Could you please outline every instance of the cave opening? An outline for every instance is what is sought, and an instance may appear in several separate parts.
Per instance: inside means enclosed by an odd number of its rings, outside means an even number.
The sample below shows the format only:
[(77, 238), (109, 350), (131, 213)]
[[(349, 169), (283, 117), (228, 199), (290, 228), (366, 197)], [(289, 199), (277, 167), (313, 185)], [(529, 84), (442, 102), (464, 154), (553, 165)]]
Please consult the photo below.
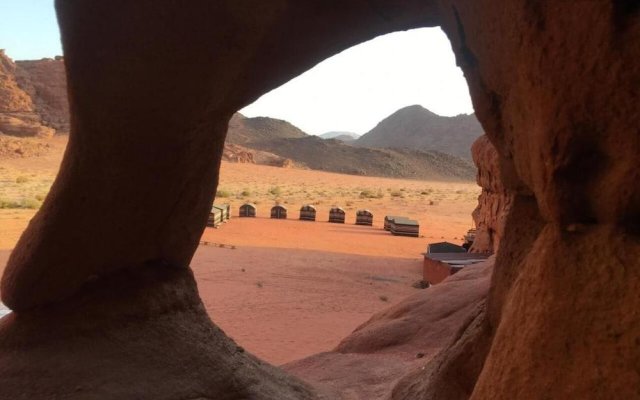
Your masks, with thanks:
[[(640, 247), (631, 223), (638, 215), (637, 133), (638, 25), (637, 9), (618, 2), (437, 1), (249, 2), (194, 0), (186, 4), (157, 0), (94, 2), (57, 0), (71, 99), (71, 139), (53, 188), (15, 247), (2, 277), (2, 300), (15, 311), (0, 321), (0, 368), (3, 396), (10, 398), (163, 398), (298, 399), (336, 398), (337, 384), (350, 396), (354, 389), (366, 391), (362, 398), (533, 399), (541, 398), (633, 398), (638, 392), (638, 262)], [(461, 60), (479, 118), (500, 155), (494, 156), (513, 202), (490, 284), (487, 270), (472, 286), (464, 270), (425, 292), (441, 300), (410, 305), (390, 313), (354, 334), (347, 346), (307, 359), (304, 367), (318, 379), (259, 361), (217, 329), (203, 306), (189, 265), (199, 243), (217, 183), (227, 123), (232, 114), (265, 92), (340, 50), (386, 32), (425, 26), (442, 26)], [(586, 176), (556, 173), (578, 165), (582, 150), (574, 145), (586, 141), (594, 150), (596, 170), (588, 169)], [(432, 358), (423, 351), (445, 324), (456, 333), (442, 336), (443, 350)], [(473, 299), (463, 306), (455, 288), (473, 289)], [(409, 348), (404, 357), (388, 357), (387, 345)], [(465, 308), (464, 325), (443, 322)]]
[[(214, 221), (219, 209), (230, 205), (232, 220), (206, 229), (192, 265), (198, 279), (201, 296), (213, 320), (245, 349), (277, 365), (334, 348), (345, 337), (374, 314), (425, 287), (422, 256), (429, 243), (450, 242), (463, 246), (469, 229), (476, 227), (470, 217), (481, 192), (475, 181), (476, 168), (471, 159), (471, 144), (484, 133), (475, 116), (462, 71), (458, 68), (448, 39), (440, 28), (424, 28), (386, 34), (344, 50), (260, 97), (231, 117), (220, 172), (220, 179), (210, 220)], [(382, 227), (386, 215), (402, 215), (421, 224), (419, 238), (393, 236)], [(372, 228), (355, 225), (358, 210), (369, 210), (373, 215)], [(332, 209), (346, 212), (345, 224), (329, 224)], [(313, 206), (315, 225), (302, 221), (307, 206)], [(249, 211), (258, 218), (237, 218)], [(493, 251), (486, 246), (478, 252)]]

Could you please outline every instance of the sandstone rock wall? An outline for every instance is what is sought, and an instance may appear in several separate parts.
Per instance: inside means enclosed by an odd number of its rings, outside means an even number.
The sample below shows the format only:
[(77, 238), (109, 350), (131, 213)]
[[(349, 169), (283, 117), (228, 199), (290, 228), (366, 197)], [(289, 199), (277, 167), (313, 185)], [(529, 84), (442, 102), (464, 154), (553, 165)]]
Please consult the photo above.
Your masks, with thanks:
[(32, 98), (35, 110), (41, 118), (44, 125), (54, 128), (59, 133), (68, 133), (70, 128), (68, 100), (64, 60), (61, 56), (54, 59), (49, 59), (22, 61), (17, 61), (16, 79), (21, 88)]
[(53, 134), (53, 130), (43, 125), (39, 114), (35, 111), (35, 107), (31, 98), (28, 93), (23, 90), (16, 79), (16, 75), (19, 68), (3, 51), (0, 51), (0, 134), (23, 137), (47, 137)]
[(474, 162), (478, 168), (477, 177), (477, 183), (483, 189), (478, 199), (478, 205), (472, 214), (476, 227), (476, 236), (470, 251), (482, 253), (487, 252), (497, 252), (504, 230), (507, 216), (511, 206), (513, 195), (508, 192), (502, 182), (499, 160), (499, 156), (495, 148), (486, 136), (482, 136), (472, 144), (472, 154)]
[(640, 337), (640, 319), (633, 310), (640, 308), (640, 261), (640, 175), (636, 164), (640, 156), (640, 114), (637, 105), (640, 70), (640, 8), (636, 2), (612, 1), (592, 2), (516, 1), (444, 1), (443, 25), (469, 84), (476, 112), (498, 152), (505, 186), (514, 196), (497, 257), (488, 305), (488, 317), (493, 335), (491, 347), (471, 399), (585, 399), (636, 398), (640, 393), (640, 374), (628, 372), (640, 365), (640, 352), (635, 339)]
[(0, 112), (5, 113), (28, 113), (33, 112), (34, 108), (31, 98), (28, 94), (21, 89), (16, 81), (15, 73), (17, 68), (15, 63), (4, 53), (4, 50), (0, 50)]

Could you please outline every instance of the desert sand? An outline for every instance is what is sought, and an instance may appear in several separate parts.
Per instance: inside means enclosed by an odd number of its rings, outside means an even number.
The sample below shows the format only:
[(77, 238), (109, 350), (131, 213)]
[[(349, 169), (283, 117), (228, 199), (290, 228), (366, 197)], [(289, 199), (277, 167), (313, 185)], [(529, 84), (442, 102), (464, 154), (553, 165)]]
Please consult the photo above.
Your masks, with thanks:
[[(218, 228), (207, 228), (192, 263), (203, 301), (211, 318), (242, 347), (271, 363), (282, 364), (334, 348), (341, 340), (376, 312), (386, 308), (418, 290), (411, 285), (421, 279), (422, 253), (429, 242), (446, 240), (460, 243), (463, 234), (471, 227), (471, 212), (475, 208), (480, 188), (473, 182), (443, 182), (393, 179), (345, 175), (306, 170), (222, 162), (217, 202), (231, 204), (233, 218)], [(43, 157), (0, 159), (0, 199), (10, 202), (22, 202), (37, 207), (46, 194), (54, 178), (66, 144), (65, 138), (58, 137), (50, 141), (51, 150)], [(36, 209), (0, 209), (0, 271), (4, 268), (9, 253)], [(421, 238), (395, 237), (381, 229), (385, 214), (402, 215), (421, 221)], [(354, 226), (355, 210), (367, 207), (374, 215), (374, 227)], [(317, 205), (318, 222), (298, 221), (298, 208), (306, 203)], [(346, 224), (328, 224), (328, 209), (333, 206), (342, 206), (347, 213)], [(268, 219), (270, 207), (277, 202), (289, 207), (289, 220)], [(237, 218), (238, 207), (245, 202), (254, 202), (258, 209), (258, 218)]]

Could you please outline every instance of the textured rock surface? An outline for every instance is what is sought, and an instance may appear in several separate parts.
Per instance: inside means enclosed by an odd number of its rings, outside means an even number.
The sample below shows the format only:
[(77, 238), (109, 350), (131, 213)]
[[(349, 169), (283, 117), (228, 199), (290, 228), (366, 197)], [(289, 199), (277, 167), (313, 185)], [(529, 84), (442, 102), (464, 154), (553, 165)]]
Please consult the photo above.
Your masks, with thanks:
[(283, 399), (296, 400), (317, 398), (308, 386), (251, 356), (225, 336), (223, 332), (211, 323), (197, 293), (195, 281), (189, 269), (153, 264), (144, 267), (121, 271), (105, 279), (87, 283), (75, 296), (55, 305), (46, 306), (28, 314), (12, 313), (0, 320), (0, 375), (2, 379), (0, 399), (30, 398), (83, 399), (91, 398), (110, 399), (151, 399)]
[(638, 7), (626, 2), (454, 2), (442, 21), (469, 83), (477, 115), (501, 156), (504, 184), (515, 196), (500, 247), (487, 309), (492, 330), (496, 333), (471, 399), (608, 398), (636, 398), (640, 393), (639, 356), (640, 319), (638, 314), (640, 275), (637, 255), (640, 250), (640, 176), (636, 166), (640, 153), (640, 114), (637, 105), (640, 70), (640, 16)]
[(69, 133), (70, 125), (69, 107), (67, 97), (65, 68), (63, 57), (56, 57), (56, 59), (49, 59), (22, 61), (17, 61), (16, 79), (21, 88), (32, 98), (34, 105), (34, 109), (41, 118), (44, 125), (54, 128), (59, 133)]
[[(186, 268), (198, 243), (215, 188), (227, 124), (233, 112), (330, 55), (382, 33), (422, 26), (442, 25), (468, 81), (477, 116), (498, 152), (504, 185), (514, 196), (497, 257), (486, 308), (486, 327), (476, 329), (473, 321), (436, 368), (454, 376), (459, 368), (469, 368), (463, 375), (471, 379), (480, 361), (470, 356), (468, 365), (459, 355), (468, 343), (492, 343), (470, 398), (474, 399), (582, 399), (637, 398), (640, 394), (640, 315), (640, 200), (638, 83), (640, 79), (640, 6), (630, 1), (571, 2), (567, 1), (403, 0), (300, 2), (296, 1), (244, 2), (195, 0), (185, 3), (158, 0), (91, 2), (57, 0), (69, 83), (72, 124), (68, 150), (55, 186), (14, 251), (2, 280), (2, 300), (18, 313), (3, 320), (0, 335), (4, 357), (17, 357), (1, 364), (13, 387), (32, 385), (34, 374), (20, 374), (21, 366), (38, 366), (45, 330), (64, 325), (50, 323), (37, 310), (59, 301), (58, 316), (72, 310), (87, 283), (109, 288), (109, 277), (126, 269), (142, 269), (153, 259)], [(126, 370), (156, 359), (160, 366), (140, 379), (126, 381), (119, 389), (134, 393), (147, 381), (158, 382), (174, 375), (174, 360), (190, 360), (196, 356), (218, 358), (212, 347), (184, 349), (185, 357), (163, 351), (173, 348), (175, 335), (157, 335), (157, 327), (138, 325), (139, 337), (115, 337), (118, 345), (137, 346), (143, 338), (149, 349), (136, 360), (126, 357), (110, 359), (110, 371)], [(270, 387), (263, 397), (290, 398), (292, 386), (267, 366), (238, 369), (237, 378)], [(430, 391), (427, 379), (440, 383), (444, 394), (451, 387), (436, 374), (430, 378), (418, 373), (404, 379), (395, 396), (408, 399)], [(56, 392), (61, 378), (92, 382), (86, 367), (69, 374), (52, 367), (33, 398)], [(48, 360), (64, 363), (83, 331), (75, 330), (49, 347)], [(169, 321), (161, 327), (198, 335), (202, 320), (180, 321), (180, 309), (171, 309)], [(135, 310), (134, 322), (158, 315), (136, 297), (116, 313), (124, 318)], [(244, 398), (247, 392), (229, 392), (226, 378), (207, 388), (206, 394), (215, 398)], [(85, 341), (97, 349), (82, 354), (94, 361), (114, 339), (101, 333)], [(212, 362), (203, 366), (203, 375), (185, 380), (202, 386), (213, 369), (234, 368)], [(384, 375), (403, 362), (387, 359), (376, 371)], [(96, 399), (113, 397), (107, 386), (92, 391)], [(19, 328), (19, 320), (40, 325), (40, 331)], [(215, 347), (226, 342), (222, 335), (207, 340)], [(89, 312), (88, 325), (102, 318)], [(101, 302), (97, 298), (88, 298), (86, 308)], [(171, 392), (165, 398), (183, 398), (183, 393)], [(461, 397), (474, 385), (466, 380)], [(339, 368), (330, 359), (323, 368)], [(27, 342), (32, 350), (16, 353)], [(153, 276), (141, 280), (154, 284)]]
[(40, 116), (35, 111), (33, 102), (29, 94), (20, 87), (17, 81), (16, 74), (19, 69), (13, 61), (5, 55), (4, 51), (0, 51), (0, 134), (23, 137), (46, 137), (50, 136), (55, 132), (51, 129), (42, 125)]
[(6, 114), (0, 114), (0, 133), (8, 136), (25, 137), (39, 137), (43, 138), (50, 137), (55, 133), (55, 130), (41, 124), (39, 116), (31, 113), (8, 113)]
[(478, 205), (472, 215), (477, 228), (475, 240), (470, 251), (475, 252), (497, 252), (501, 239), (504, 234), (505, 222), (510, 209), (513, 196), (507, 190), (502, 182), (498, 153), (486, 136), (482, 136), (473, 143), (472, 150), (473, 159), (478, 169), (477, 176), (477, 183), (483, 189), (478, 199)]
[(33, 104), (29, 95), (18, 86), (15, 75), (16, 65), (4, 52), (4, 50), (0, 50), (0, 111), (3, 113), (14, 112), (18, 113), (22, 112), (25, 113), (33, 111)]

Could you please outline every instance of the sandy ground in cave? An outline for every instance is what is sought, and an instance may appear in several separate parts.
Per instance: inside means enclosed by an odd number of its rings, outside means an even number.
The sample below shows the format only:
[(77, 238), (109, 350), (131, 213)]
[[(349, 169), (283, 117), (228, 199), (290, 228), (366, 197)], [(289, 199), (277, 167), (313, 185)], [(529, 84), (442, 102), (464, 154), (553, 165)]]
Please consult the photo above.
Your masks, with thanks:
[[(471, 224), (471, 211), (475, 208), (480, 190), (474, 182), (438, 182), (353, 176), (313, 171), (223, 162), (217, 202), (232, 204), (233, 219), (217, 229), (207, 228), (202, 237), (210, 245), (201, 245), (192, 262), (202, 299), (213, 320), (243, 347), (271, 363), (280, 364), (333, 348), (339, 341), (376, 312), (414, 292), (413, 283), (421, 278), (421, 253), (429, 242), (445, 240), (458, 242)], [(57, 171), (66, 142), (65, 137), (51, 141), (52, 151), (43, 157), (20, 159), (0, 159), (0, 200), (36, 202), (44, 197)], [(32, 209), (0, 209), (0, 271), (4, 268), (9, 252), (36, 211)], [(419, 220), (421, 225), (421, 238), (394, 237), (381, 229), (384, 214), (403, 215)], [(318, 211), (318, 222), (297, 221), (299, 206), (306, 203), (315, 204)], [(374, 212), (374, 227), (353, 226), (357, 208), (366, 208)], [(347, 224), (327, 224), (329, 207), (340, 205), (347, 211)], [(272, 220), (268, 218), (270, 207), (277, 201), (289, 208), (289, 220)], [(248, 201), (258, 204), (258, 218), (237, 218), (238, 206)]]

